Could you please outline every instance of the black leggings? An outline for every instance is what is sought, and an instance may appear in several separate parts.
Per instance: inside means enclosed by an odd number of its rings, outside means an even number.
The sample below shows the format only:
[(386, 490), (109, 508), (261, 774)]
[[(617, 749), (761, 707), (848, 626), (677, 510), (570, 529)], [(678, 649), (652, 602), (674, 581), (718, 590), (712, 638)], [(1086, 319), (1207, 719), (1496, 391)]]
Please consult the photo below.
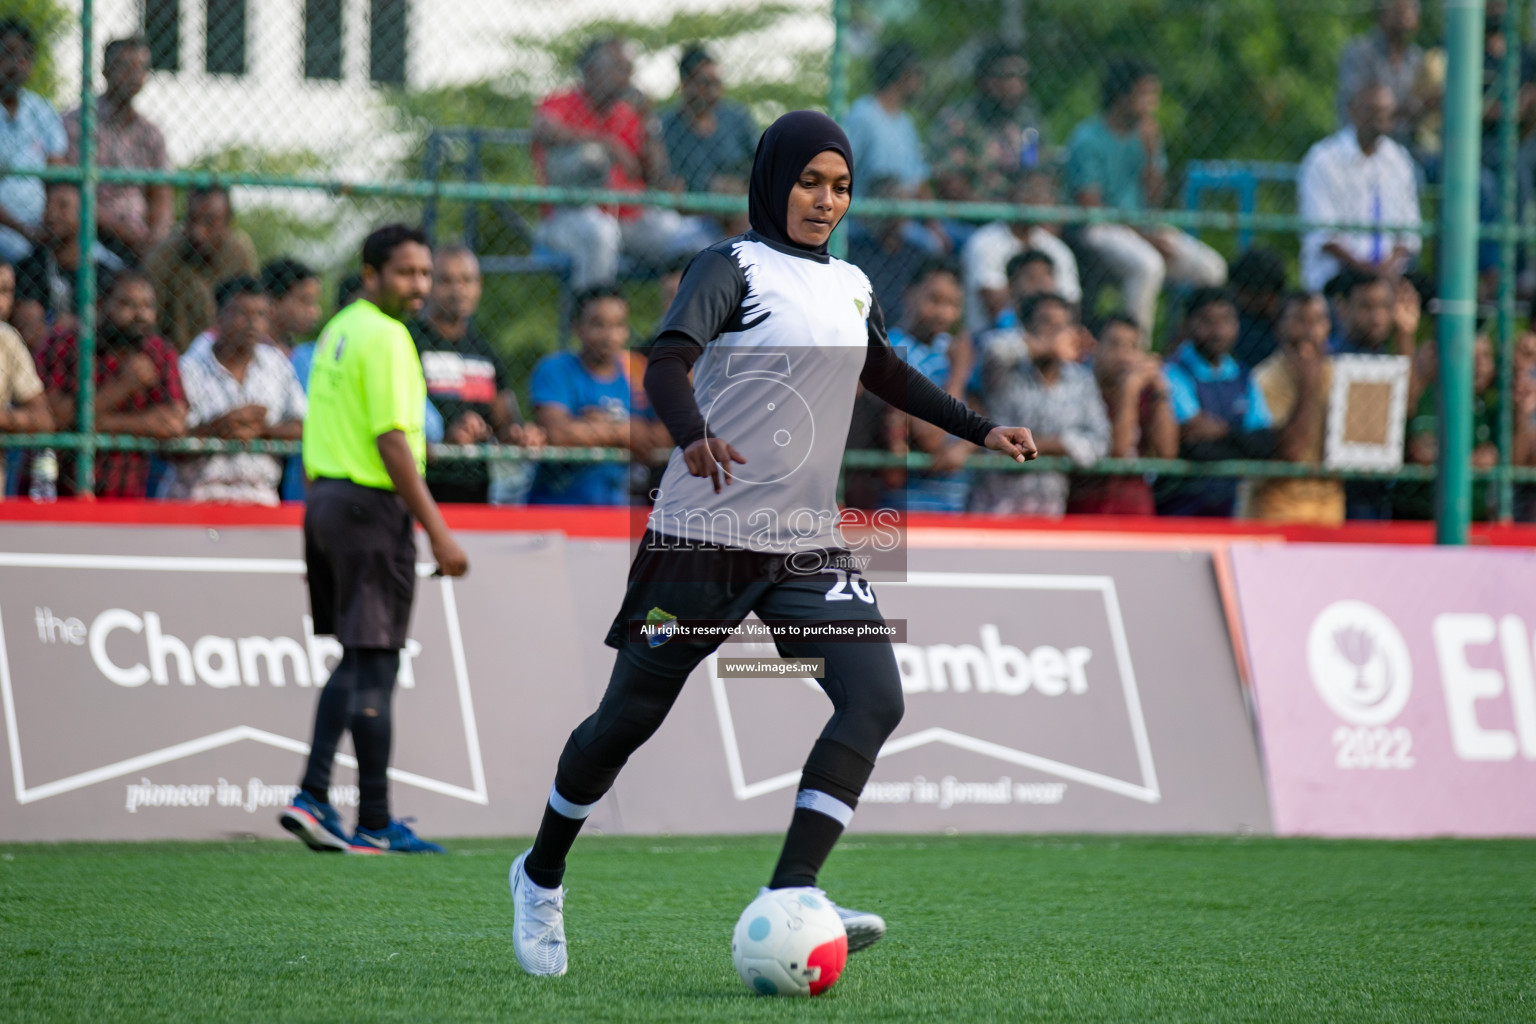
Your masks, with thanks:
[[(881, 747), (900, 722), (905, 706), (892, 646), (882, 643), (784, 643), (779, 648), (784, 657), (825, 658), (825, 677), (819, 681), (835, 708), (805, 766), (805, 786), (824, 790), (853, 807), (868, 778)], [(568, 801), (581, 805), (594, 803), (607, 793), (630, 756), (657, 731), (679, 694), (686, 679), (656, 674), (636, 664), (625, 651), (620, 651), (599, 708), (571, 733), (559, 761), (555, 789)]]
[(390, 818), (387, 773), (392, 743), (392, 696), (399, 668), (400, 650), (349, 647), (321, 693), (317, 707), (312, 744), (302, 788), (316, 799), (327, 803), (336, 749), (344, 732), (350, 731), (357, 756), (360, 794), (359, 819), (368, 827), (384, 827)]

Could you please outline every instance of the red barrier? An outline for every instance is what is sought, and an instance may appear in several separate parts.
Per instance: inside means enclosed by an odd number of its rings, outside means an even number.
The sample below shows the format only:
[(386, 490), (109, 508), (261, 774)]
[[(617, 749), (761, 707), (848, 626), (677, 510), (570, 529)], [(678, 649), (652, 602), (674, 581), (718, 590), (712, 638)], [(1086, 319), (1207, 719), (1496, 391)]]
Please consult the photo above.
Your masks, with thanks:
[[(907, 517), (910, 527), (926, 530), (979, 530), (1044, 534), (1089, 534), (1108, 544), (1113, 536), (1147, 538), (1201, 537), (1218, 543), (1245, 540), (1323, 543), (1424, 545), (1434, 543), (1434, 524), (1426, 522), (1352, 522), (1336, 527), (1264, 523), (1259, 521), (1150, 517), (1080, 516), (1049, 519), (915, 513)], [(66, 499), (50, 505), (20, 500), (0, 503), (0, 522), (267, 527), (298, 527), (302, 521), (302, 504), (288, 504), (277, 508), (120, 500), (79, 501)], [(444, 505), (445, 518), (454, 529), (479, 531), (558, 532), (580, 538), (616, 538), (630, 535), (629, 517), (643, 514), (640, 510), (598, 507)], [(1536, 547), (1536, 524), (1474, 523), (1470, 540), (1475, 546)]]

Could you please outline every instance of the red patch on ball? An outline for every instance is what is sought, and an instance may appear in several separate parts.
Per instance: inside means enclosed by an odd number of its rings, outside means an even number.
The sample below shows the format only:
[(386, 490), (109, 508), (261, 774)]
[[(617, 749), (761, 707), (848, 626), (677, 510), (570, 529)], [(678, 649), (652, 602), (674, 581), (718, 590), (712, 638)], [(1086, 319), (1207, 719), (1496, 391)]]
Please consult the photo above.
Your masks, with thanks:
[(838, 979), (846, 964), (848, 953), (847, 937), (843, 935), (830, 942), (824, 943), (813, 950), (807, 960), (807, 967), (821, 968), (818, 980), (810, 984), (810, 995), (814, 997), (829, 989)]

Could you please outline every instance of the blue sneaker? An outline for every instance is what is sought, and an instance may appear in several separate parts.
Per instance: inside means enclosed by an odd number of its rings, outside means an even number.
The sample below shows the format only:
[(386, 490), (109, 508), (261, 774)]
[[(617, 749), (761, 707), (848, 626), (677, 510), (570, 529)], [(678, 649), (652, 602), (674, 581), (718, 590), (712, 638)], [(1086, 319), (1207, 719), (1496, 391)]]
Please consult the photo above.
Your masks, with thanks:
[(339, 815), (334, 807), (327, 802), (318, 801), (301, 789), (290, 804), (279, 815), (279, 823), (313, 850), (321, 852), (345, 852), (350, 850), (351, 844), (342, 826)]
[(358, 827), (350, 845), (350, 852), (368, 854), (395, 853), (445, 853), (443, 846), (422, 839), (415, 834), (408, 823), (415, 820), (411, 819), (392, 819), (385, 829), (375, 830)]

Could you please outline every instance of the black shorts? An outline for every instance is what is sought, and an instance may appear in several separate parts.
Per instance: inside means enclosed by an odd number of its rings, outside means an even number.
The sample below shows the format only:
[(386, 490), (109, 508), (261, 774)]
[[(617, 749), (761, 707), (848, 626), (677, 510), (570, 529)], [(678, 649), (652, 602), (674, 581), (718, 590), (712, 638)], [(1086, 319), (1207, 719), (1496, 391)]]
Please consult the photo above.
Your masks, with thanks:
[(405, 647), (416, 580), (416, 550), (412, 518), (396, 492), (357, 485), (352, 480), (316, 479), (309, 487), (304, 516), (305, 561), (315, 634), (333, 634), (344, 647), (397, 649)]
[[(646, 532), (632, 564), (623, 604), (604, 641), (646, 670), (681, 679), (718, 648), (722, 640), (671, 635), (664, 631), (669, 620), (735, 626), (752, 613), (770, 627), (776, 622), (885, 622), (870, 586), (855, 570), (826, 567), (817, 572), (809, 571), (828, 563), (836, 567), (843, 552), (827, 552), (817, 559), (793, 558), (733, 548), (667, 547), (653, 532)], [(805, 645), (775, 641), (782, 654), (804, 655)], [(639, 635), (641, 625), (660, 627), (649, 636)]]

